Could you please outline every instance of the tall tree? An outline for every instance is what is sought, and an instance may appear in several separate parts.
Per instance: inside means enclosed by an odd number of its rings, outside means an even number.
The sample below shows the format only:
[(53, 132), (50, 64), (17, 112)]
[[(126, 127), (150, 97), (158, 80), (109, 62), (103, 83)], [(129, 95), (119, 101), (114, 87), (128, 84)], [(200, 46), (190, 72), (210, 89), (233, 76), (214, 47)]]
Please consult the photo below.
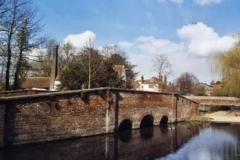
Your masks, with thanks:
[(102, 75), (100, 74), (103, 69), (103, 56), (100, 55), (98, 51), (91, 46), (86, 46), (88, 47), (84, 47), (80, 56), (80, 64), (82, 65), (85, 75), (87, 75), (88, 79), (88, 83), (87, 85), (89, 90), (93, 84), (94, 86), (95, 80), (99, 79)]
[(240, 40), (238, 39), (237, 43), (229, 50), (225, 52), (219, 53), (221, 54), (216, 54), (213, 60), (213, 62), (215, 66), (216, 71), (220, 73), (222, 80), (222, 84), (221, 94), (225, 96), (233, 96), (240, 97), (240, 52)]
[(31, 52), (32, 53), (31, 57), (31, 61), (29, 62), (31, 67), (31, 72), (30, 74), (31, 76), (50, 77), (51, 71), (51, 60), (53, 53), (53, 48), (54, 44), (57, 44), (57, 42), (55, 39), (48, 37), (40, 37), (38, 44), (40, 44), (39, 45), (32, 49)]
[(23, 74), (20, 76), (20, 72), (25, 70), (30, 67), (29, 66), (27, 62), (26, 57), (24, 54), (24, 52), (26, 53), (30, 48), (31, 46), (29, 44), (29, 37), (31, 34), (29, 29), (28, 28), (29, 24), (27, 19), (26, 19), (23, 24), (22, 26), (17, 33), (16, 36), (17, 47), (15, 71), (14, 76), (14, 89), (18, 89), (20, 84), (20, 78)]
[(8, 10), (4, 4), (6, 3), (6, 0), (0, 0), (0, 17), (1, 19)]
[[(0, 34), (2, 43), (6, 46), (5, 51), (6, 49), (6, 63), (5, 82), (5, 86), (6, 90), (9, 90), (10, 88), (11, 77), (10, 76), (14, 74), (9, 72), (11, 72), (12, 63), (17, 61), (18, 62), (18, 60), (14, 60), (21, 53), (23, 53), (26, 46), (22, 46), (22, 51), (18, 51), (16, 47), (19, 41), (19, 43), (20, 43), (19, 39), (24, 38), (28, 38), (28, 40), (24, 39), (24, 43), (28, 41), (29, 43), (30, 38), (32, 38), (36, 32), (36, 30), (38, 27), (38, 20), (36, 20), (36, 10), (32, 8), (30, 0), (9, 0), (4, 3), (3, 6), (8, 9), (3, 16), (0, 21), (0, 24), (2, 31)], [(19, 38), (20, 32), (22, 32), (24, 28), (25, 26), (25, 31), (28, 30), (28, 35), (24, 37)], [(18, 63), (19, 67), (22, 63)], [(25, 34), (27, 33), (26, 31)]]
[(128, 58), (125, 52), (122, 51), (118, 46), (114, 45), (109, 45), (111, 46), (105, 46), (102, 51), (102, 54), (106, 57), (107, 61), (111, 62), (114, 65), (124, 65), (125, 69), (126, 77), (126, 88), (130, 89), (133, 88), (133, 83), (138, 73), (134, 71), (134, 68), (137, 66), (131, 63), (128, 59)]
[(113, 65), (104, 58), (104, 56), (99, 53), (96, 49), (92, 48), (84, 47), (71, 61), (67, 62), (61, 70), (60, 74), (61, 84), (60, 88), (63, 89), (73, 90), (74, 89), (89, 88), (104, 87), (108, 86), (113, 87), (117, 87), (122, 86), (122, 80), (118, 77), (117, 73), (113, 70)]
[(206, 94), (206, 90), (203, 84), (197, 84), (195, 87), (194, 91), (194, 95), (199, 96), (205, 96)]
[(163, 82), (163, 78), (164, 76), (165, 81), (171, 72), (171, 68), (172, 66), (168, 59), (166, 55), (162, 54), (163, 55), (155, 55), (155, 58), (154, 56), (152, 67), (155, 72), (157, 72), (158, 78), (159, 83), (158, 81), (159, 92), (160, 91), (164, 91), (165, 85), (168, 82)]
[(76, 49), (72, 43), (70, 42), (66, 42), (62, 43), (60, 47), (59, 58), (59, 68), (61, 68), (67, 63), (71, 61), (74, 57), (75, 54), (76, 56)]
[(180, 78), (179, 76), (176, 80), (176, 85), (178, 86), (179, 90), (179, 94), (185, 95), (186, 94), (193, 94), (195, 90), (196, 85), (200, 82), (199, 81), (194, 74), (186, 72), (182, 74), (181, 73)]

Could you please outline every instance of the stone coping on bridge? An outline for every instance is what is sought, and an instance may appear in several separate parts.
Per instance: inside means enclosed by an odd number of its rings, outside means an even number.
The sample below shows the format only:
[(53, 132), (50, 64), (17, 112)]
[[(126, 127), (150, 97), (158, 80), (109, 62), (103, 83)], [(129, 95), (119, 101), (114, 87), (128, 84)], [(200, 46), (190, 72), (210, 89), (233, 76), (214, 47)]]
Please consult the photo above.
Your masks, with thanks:
[(18, 90), (4, 91), (0, 91), (0, 98), (3, 97), (10, 97), (23, 95), (27, 95), (38, 94), (45, 93), (54, 92), (52, 91), (39, 90), (31, 89), (26, 89), (24, 90)]
[(219, 97), (215, 96), (185, 96), (186, 98), (194, 101), (199, 102), (200, 105), (208, 105), (225, 106), (240, 106), (240, 98), (234, 97), (223, 97), (217, 96)]
[[(28, 99), (39, 98), (51, 97), (53, 98), (59, 96), (66, 95), (77, 94), (87, 92), (94, 92), (105, 91), (118, 92), (122, 92), (142, 93), (153, 94), (172, 95), (176, 97), (180, 97), (183, 99), (187, 99), (192, 102), (197, 104), (199, 103), (195, 101), (184, 96), (179, 95), (179, 94), (167, 92), (156, 92), (150, 91), (134, 90), (126, 89), (112, 88), (107, 87), (103, 88), (97, 88), (87, 89), (77, 90), (59, 91), (51, 91), (45, 92), (47, 91), (42, 92), (38, 92), (34, 94), (29, 94), (28, 92), (32, 90), (21, 90), (27, 94), (24, 95), (18, 95), (18, 94), (14, 96), (15, 95), (11, 96), (9, 95), (5, 97), (5, 96), (0, 97), (0, 104), (5, 102), (8, 101), (12, 101)], [(14, 93), (14, 91), (11, 91), (7, 91), (4, 93)], [(19, 93), (20, 91), (15, 91)], [(1, 94), (3, 92), (0, 92), (0, 96)], [(34, 90), (31, 91), (35, 91), (36, 90)]]
[(198, 100), (203, 99), (210, 99), (214, 100), (218, 99), (227, 100), (240, 100), (240, 98), (234, 97), (227, 97), (213, 96), (183, 96), (189, 99), (200, 99)]

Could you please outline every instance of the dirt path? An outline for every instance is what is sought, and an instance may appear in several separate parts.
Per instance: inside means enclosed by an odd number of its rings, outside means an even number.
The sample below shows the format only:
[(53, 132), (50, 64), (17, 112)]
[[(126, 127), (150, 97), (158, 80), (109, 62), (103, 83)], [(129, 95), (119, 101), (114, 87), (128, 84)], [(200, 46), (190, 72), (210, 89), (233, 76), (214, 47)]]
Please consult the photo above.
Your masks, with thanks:
[(240, 123), (240, 111), (238, 110), (236, 111), (219, 111), (212, 113), (208, 113), (203, 116), (205, 118), (213, 122), (225, 122), (236, 123)]

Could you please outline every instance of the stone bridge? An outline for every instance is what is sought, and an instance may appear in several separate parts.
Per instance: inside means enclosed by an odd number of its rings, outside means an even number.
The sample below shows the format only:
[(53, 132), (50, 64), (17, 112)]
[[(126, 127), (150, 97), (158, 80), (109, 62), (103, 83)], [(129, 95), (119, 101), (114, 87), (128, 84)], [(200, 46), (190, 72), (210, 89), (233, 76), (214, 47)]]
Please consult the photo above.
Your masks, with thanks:
[(232, 97), (222, 97), (206, 96), (186, 96), (186, 98), (190, 99), (199, 103), (199, 108), (200, 112), (206, 112), (210, 110), (210, 107), (215, 106), (227, 106), (232, 108), (233, 109), (238, 109), (240, 106), (240, 98)]
[(199, 103), (200, 103), (200, 105), (218, 106), (235, 106), (239, 107), (240, 105), (240, 98), (232, 97), (222, 97), (206, 96), (186, 96), (186, 98), (190, 99)]
[(4, 94), (5, 96), (0, 97), (0, 145), (1, 147), (13, 145), (24, 144), (57, 140), (101, 134), (106, 134), (122, 130), (142, 128), (148, 126), (179, 122), (199, 114), (198, 103), (176, 94), (172, 93), (164, 93), (150, 92), (104, 88), (99, 89), (83, 90), (46, 93), (34, 91), (28, 92), (24, 91), (24, 94), (20, 92)]

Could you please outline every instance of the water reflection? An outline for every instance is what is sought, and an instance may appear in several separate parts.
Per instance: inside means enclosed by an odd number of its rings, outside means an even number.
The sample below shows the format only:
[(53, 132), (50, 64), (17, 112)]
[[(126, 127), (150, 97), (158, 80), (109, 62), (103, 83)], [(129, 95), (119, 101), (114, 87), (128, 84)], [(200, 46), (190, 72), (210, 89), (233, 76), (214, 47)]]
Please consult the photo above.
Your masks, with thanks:
[(225, 125), (225, 127), (218, 127), (214, 126), (201, 130), (199, 134), (193, 138), (180, 149), (177, 151), (159, 159), (160, 160), (214, 160), (236, 160), (240, 159), (239, 150), (239, 143), (238, 136), (234, 135), (230, 130), (234, 128), (230, 126), (232, 125)]
[(238, 159), (237, 154), (240, 153), (238, 149), (239, 143), (237, 138), (239, 137), (240, 130), (238, 130), (239, 126), (229, 125), (225, 125), (221, 126), (217, 125), (210, 127), (201, 125), (203, 124), (181, 123), (177, 125), (156, 126), (148, 128), (144, 128), (140, 130), (125, 131), (121, 133), (101, 136), (97, 136), (79, 139), (57, 142), (24, 146), (0, 150), (0, 159), (3, 160), (50, 160), (77, 160), (81, 159), (88, 160), (127, 160), (133, 160), (156, 159), (154, 158), (171, 160), (172, 159), (196, 160), (201, 159), (220, 159), (224, 157), (223, 159)]
[(146, 139), (151, 139), (153, 137), (153, 133), (154, 127), (153, 126), (149, 126), (151, 127), (140, 128), (140, 134), (143, 139), (148, 140)]
[(123, 131), (119, 133), (118, 134), (119, 140), (124, 143), (127, 143), (131, 141), (132, 137), (132, 130), (128, 131)]

